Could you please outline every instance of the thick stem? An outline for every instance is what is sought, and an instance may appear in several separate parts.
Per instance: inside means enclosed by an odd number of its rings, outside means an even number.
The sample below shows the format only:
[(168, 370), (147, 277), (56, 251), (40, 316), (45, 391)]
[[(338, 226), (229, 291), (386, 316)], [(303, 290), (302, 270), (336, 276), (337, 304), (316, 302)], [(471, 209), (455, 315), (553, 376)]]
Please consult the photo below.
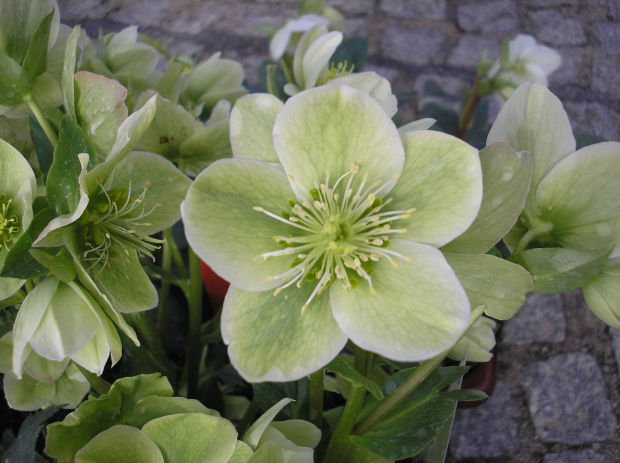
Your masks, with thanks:
[(309, 413), (310, 421), (321, 430), (323, 417), (324, 389), (324, 370), (320, 368), (320, 370), (310, 375), (310, 408)]
[(481, 100), (481, 98), (478, 94), (478, 89), (480, 82), (481, 77), (477, 75), (470, 92), (465, 106), (462, 114), (460, 123), (457, 134), (457, 137), (463, 140), (468, 129), (471, 119), (477, 108), (477, 107)]
[(187, 384), (188, 398), (197, 398), (198, 394), (198, 388), (199, 372), (201, 353), (201, 344), (200, 340), (201, 336), (202, 314), (202, 293), (201, 262), (197, 255), (189, 248), (190, 281), (188, 298), (189, 314), (189, 324), (188, 345), (186, 365), (187, 369)]
[(553, 229), (553, 224), (544, 222), (538, 222), (535, 227), (528, 230), (519, 241), (513, 250), (513, 254), (516, 254), (525, 250), (530, 243), (536, 238), (541, 235), (550, 231)]
[(76, 366), (89, 382), (93, 390), (95, 391), (101, 396), (109, 393), (111, 387), (109, 383), (100, 377), (91, 372), (87, 370), (83, 367), (76, 363), (75, 364)]
[[(393, 411), (424, 381), (439, 365), (451, 350), (447, 350), (438, 356), (421, 363), (411, 376), (404, 381), (394, 392), (383, 400), (372, 412), (359, 422), (353, 431), (354, 435), (361, 435), (368, 431), (378, 423), (386, 416)], [(472, 310), (470, 321), (468, 328), (464, 333), (465, 334), (481, 316), (484, 310), (484, 306), (479, 306)]]
[(30, 95), (25, 98), (26, 102), (29, 106), (50, 142), (55, 147), (58, 142), (58, 138), (55, 131), (52, 127), (48, 120), (45, 116), (42, 110), (34, 98)]
[(164, 230), (164, 237), (166, 241), (170, 246), (170, 251), (175, 264), (179, 273), (180, 278), (184, 279), (188, 278), (184, 262), (173, 235), (172, 228), (168, 228)]

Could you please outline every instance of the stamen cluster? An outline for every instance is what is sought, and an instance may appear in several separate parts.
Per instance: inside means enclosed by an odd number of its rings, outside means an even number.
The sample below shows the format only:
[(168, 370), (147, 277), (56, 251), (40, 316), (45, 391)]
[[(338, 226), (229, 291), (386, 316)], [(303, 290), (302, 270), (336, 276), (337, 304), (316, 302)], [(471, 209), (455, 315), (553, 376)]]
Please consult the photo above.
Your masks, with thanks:
[(8, 248), (8, 244), (19, 231), (20, 229), (18, 216), (14, 215), (11, 215), (10, 211), (12, 203), (12, 198), (7, 198), (5, 194), (0, 194), (0, 252), (1, 252)]

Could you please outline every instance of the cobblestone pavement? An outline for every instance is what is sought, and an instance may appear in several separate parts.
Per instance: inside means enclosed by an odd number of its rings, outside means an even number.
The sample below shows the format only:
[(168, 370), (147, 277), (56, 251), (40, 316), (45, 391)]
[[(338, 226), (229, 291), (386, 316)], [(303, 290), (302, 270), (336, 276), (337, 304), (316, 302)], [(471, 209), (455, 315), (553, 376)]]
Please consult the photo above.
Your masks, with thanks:
[[(384, 74), (402, 94), (420, 94), (426, 80), (433, 79), (456, 96), (474, 79), (476, 58), (484, 48), (492, 59), (497, 56), (502, 36), (529, 33), (542, 43), (560, 51), (564, 65), (550, 78), (550, 89), (563, 101), (575, 132), (592, 134), (607, 140), (620, 140), (620, 0), (327, 0), (346, 15), (345, 37), (366, 37), (369, 54), (366, 68)], [(498, 349), (498, 385), (490, 400), (478, 408), (458, 411), (448, 461), (454, 463), (477, 462), (609, 463), (620, 461), (620, 434), (617, 427), (620, 417), (620, 332), (610, 329), (591, 314), (578, 291), (561, 295), (532, 295), (517, 317), (505, 323)], [(267, 56), (268, 42), (254, 28), (262, 23), (278, 24), (285, 18), (293, 17), (297, 0), (58, 0), (63, 21), (69, 25), (82, 24), (95, 38), (100, 27), (107, 33), (136, 23), (142, 32), (158, 39), (173, 53), (196, 53), (201, 60), (220, 50), (224, 57), (243, 62), (249, 84), (258, 83), (257, 68)], [(404, 122), (420, 117), (413, 97), (404, 107)], [(499, 110), (498, 103), (491, 104), (491, 118)]]

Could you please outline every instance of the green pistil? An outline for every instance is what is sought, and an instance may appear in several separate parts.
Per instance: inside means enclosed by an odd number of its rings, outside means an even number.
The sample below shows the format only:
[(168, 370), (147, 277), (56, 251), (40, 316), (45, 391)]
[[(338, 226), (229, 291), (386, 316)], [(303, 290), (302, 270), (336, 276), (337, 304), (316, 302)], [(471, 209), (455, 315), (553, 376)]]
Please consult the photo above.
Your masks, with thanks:
[(8, 249), (8, 243), (12, 240), (14, 236), (18, 234), (20, 230), (20, 226), (18, 216), (10, 214), (12, 199), (7, 198), (5, 194), (0, 194), (0, 252), (2, 252), (6, 249)]

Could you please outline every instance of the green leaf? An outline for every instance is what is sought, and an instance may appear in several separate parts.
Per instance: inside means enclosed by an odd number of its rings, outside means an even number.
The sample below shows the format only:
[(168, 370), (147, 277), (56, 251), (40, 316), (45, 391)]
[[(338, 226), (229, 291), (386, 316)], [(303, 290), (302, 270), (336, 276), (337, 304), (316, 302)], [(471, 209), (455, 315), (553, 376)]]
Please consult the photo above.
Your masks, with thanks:
[(95, 154), (94, 149), (80, 128), (71, 120), (69, 116), (65, 116), (61, 122), (59, 140), (54, 153), (54, 160), (50, 168), (46, 188), (46, 195), (50, 205), (58, 215), (70, 214), (74, 212), (80, 200), (80, 186), (78, 180), (82, 167), (77, 155), (82, 153)]
[(32, 88), (32, 82), (25, 71), (21, 67), (20, 65), (0, 50), (0, 105), (9, 106), (13, 106), (22, 103), (31, 92)]
[(0, 276), (5, 277), (28, 279), (34, 278), (48, 273), (48, 269), (39, 263), (29, 252), (34, 242), (41, 232), (56, 215), (51, 208), (47, 208), (38, 213), (33, 219), (29, 227), (26, 231), (12, 247), (7, 256)]
[(458, 132), (459, 124), (459, 116), (456, 111), (440, 105), (436, 103), (428, 103), (423, 106), (422, 112), (428, 117), (434, 119), (438, 122), (431, 128), (434, 130), (439, 130), (449, 134), (454, 135)]
[(62, 248), (58, 254), (54, 255), (40, 249), (36, 249), (30, 249), (30, 253), (40, 264), (44, 266), (61, 281), (68, 283), (74, 280), (77, 275), (73, 261), (65, 248)]
[(330, 61), (330, 66), (333, 65), (337, 66), (340, 63), (346, 62), (349, 69), (352, 64), (355, 72), (360, 72), (365, 65), (367, 56), (367, 43), (365, 38), (355, 37), (343, 41), (336, 49), (332, 55)]
[(51, 407), (32, 415), (28, 416), (24, 421), (21, 427), (17, 438), (0, 458), (4, 462), (35, 463), (34, 455), (36, 442), (41, 431), (41, 427), (45, 421), (58, 411), (63, 405)]
[(353, 385), (362, 387), (372, 394), (377, 399), (381, 401), (384, 397), (382, 390), (371, 380), (366, 378), (358, 372), (347, 362), (342, 357), (338, 356), (326, 366), (326, 370), (337, 374)]
[(22, 66), (31, 81), (46, 71), (47, 67), (47, 62), (48, 46), (51, 26), (55, 12), (53, 9), (40, 23), (35, 31), (30, 43), (25, 57)]
[(78, 123), (75, 110), (75, 98), (74, 77), (76, 64), (77, 44), (81, 34), (81, 30), (80, 26), (75, 26), (66, 43), (62, 77), (62, 83), (64, 98), (65, 109), (75, 123)]
[(288, 398), (284, 398), (268, 410), (257, 420), (253, 424), (245, 433), (242, 440), (255, 449), (263, 433), (267, 427), (276, 416), (285, 406), (294, 401), (293, 399)]
[(578, 288), (589, 279), (599, 273), (612, 249), (606, 249), (590, 251), (583, 251), (561, 248), (539, 248), (524, 251), (520, 253), (511, 255), (508, 260), (522, 266), (532, 274), (534, 282), (534, 292), (545, 293), (559, 293), (572, 291)]
[(53, 161), (54, 148), (38, 122), (33, 115), (29, 119), (31, 139), (32, 138), (40, 170), (46, 178)]

